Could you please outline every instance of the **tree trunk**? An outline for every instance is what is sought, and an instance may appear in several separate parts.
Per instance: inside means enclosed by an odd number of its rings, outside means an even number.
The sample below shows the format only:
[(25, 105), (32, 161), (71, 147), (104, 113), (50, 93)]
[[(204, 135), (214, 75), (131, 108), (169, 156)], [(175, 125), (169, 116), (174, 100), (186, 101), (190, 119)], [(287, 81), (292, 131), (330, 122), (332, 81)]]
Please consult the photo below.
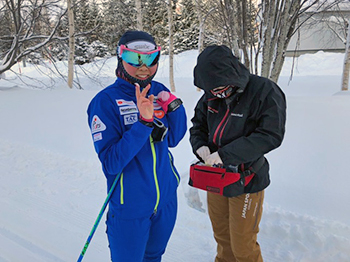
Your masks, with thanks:
[(290, 0), (290, 3), (288, 0), (285, 4), (280, 20), (279, 19), (280, 27), (278, 37), (276, 37), (277, 42), (276, 43), (276, 49), (274, 54), (271, 72), (269, 78), (276, 82), (278, 81), (279, 77), (285, 58), (285, 53), (290, 39), (288, 39), (288, 32), (291, 27), (293, 22), (290, 16), (296, 12), (299, 7), (298, 1), (294, 1)]
[(137, 29), (141, 31), (143, 31), (142, 15), (142, 11), (141, 0), (135, 0), (136, 11), (137, 15)]
[(199, 23), (199, 28), (198, 45), (198, 53), (201, 53), (203, 44), (203, 40), (204, 28), (205, 19), (203, 18), (202, 20), (202, 15), (201, 8), (199, 2), (199, 0), (196, 0), (195, 3), (196, 3), (197, 15)]
[(197, 12), (199, 24), (199, 29), (198, 48), (198, 53), (200, 53), (202, 52), (204, 48), (203, 47), (205, 31), (205, 24), (208, 17), (212, 12), (216, 10), (215, 7), (211, 8), (202, 18), (203, 14), (203, 11), (202, 13), (201, 7), (198, 0), (196, 2), (196, 4)]
[(172, 4), (172, 0), (168, 0), (168, 10), (169, 30), (169, 79), (171, 91), (174, 92), (176, 91), (174, 79), (174, 54), (173, 31), (173, 15)]
[(230, 47), (233, 51), (234, 55), (240, 60), (241, 59), (240, 50), (239, 52), (238, 31), (238, 23), (235, 22), (233, 10), (236, 10), (235, 3), (234, 1), (230, 0), (220, 0), (220, 6), (223, 17), (224, 28), (225, 28), (228, 39), (229, 39)]
[(72, 0), (67, 0), (68, 13), (69, 29), (69, 45), (68, 64), (68, 80), (67, 82), (69, 87), (72, 88), (73, 86), (74, 66), (74, 59), (75, 47), (74, 28), (74, 15), (72, 7)]
[(263, 44), (262, 55), (262, 59), (261, 76), (266, 77), (268, 77), (270, 73), (272, 55), (271, 54), (273, 51), (271, 47), (273, 47), (273, 45), (271, 45), (272, 37), (272, 32), (275, 14), (276, 7), (275, 6), (275, 1), (273, 0), (271, 1), (267, 0), (262, 2), (263, 8), (262, 12), (263, 14), (263, 22), (261, 30), (262, 30), (262, 40)]
[(348, 91), (349, 81), (350, 62), (350, 20), (349, 18), (348, 23), (347, 37), (346, 44), (346, 48), (345, 52), (343, 69), (342, 80), (342, 86), (341, 90), (344, 91)]

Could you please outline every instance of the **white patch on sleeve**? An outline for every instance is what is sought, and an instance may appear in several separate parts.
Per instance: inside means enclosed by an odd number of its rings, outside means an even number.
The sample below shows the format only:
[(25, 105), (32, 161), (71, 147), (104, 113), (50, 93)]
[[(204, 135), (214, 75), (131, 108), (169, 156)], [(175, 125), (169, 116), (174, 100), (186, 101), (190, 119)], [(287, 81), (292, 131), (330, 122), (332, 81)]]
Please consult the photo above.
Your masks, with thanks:
[(124, 123), (125, 125), (129, 125), (134, 123), (138, 121), (138, 117), (137, 114), (128, 114), (130, 115), (125, 115), (124, 118)]
[(92, 119), (91, 126), (91, 132), (92, 134), (106, 130), (106, 126), (100, 119), (97, 115), (94, 115)]
[(137, 107), (135, 106), (122, 106), (124, 107), (119, 107), (120, 115), (124, 115), (128, 114), (137, 113), (138, 111)]
[(102, 140), (102, 133), (97, 133), (93, 135), (93, 141), (95, 142), (101, 140)]

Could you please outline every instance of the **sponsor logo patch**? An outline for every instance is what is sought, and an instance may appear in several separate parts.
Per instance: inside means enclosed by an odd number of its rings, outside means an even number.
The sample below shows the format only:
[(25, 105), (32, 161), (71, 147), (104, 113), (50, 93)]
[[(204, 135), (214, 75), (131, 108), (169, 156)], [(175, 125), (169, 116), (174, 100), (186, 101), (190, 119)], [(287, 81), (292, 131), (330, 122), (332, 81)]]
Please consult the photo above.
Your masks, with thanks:
[(102, 140), (102, 133), (97, 133), (93, 135), (93, 141), (95, 142), (101, 140)]
[(165, 115), (164, 111), (160, 110), (154, 110), (154, 116), (157, 118), (162, 119)]
[(106, 126), (100, 119), (97, 115), (94, 115), (92, 119), (91, 128), (91, 132), (92, 134), (106, 130)]
[(116, 102), (118, 106), (126, 106), (128, 105), (132, 106), (136, 106), (134, 102), (132, 101), (127, 101), (123, 99), (117, 99)]
[(124, 118), (124, 123), (125, 125), (129, 125), (134, 123), (138, 121), (138, 117), (137, 114), (127, 114), (129, 115), (125, 115)]
[(135, 113), (139, 112), (138, 111), (137, 107), (135, 105), (133, 106), (124, 106), (119, 108), (120, 114), (123, 115)]

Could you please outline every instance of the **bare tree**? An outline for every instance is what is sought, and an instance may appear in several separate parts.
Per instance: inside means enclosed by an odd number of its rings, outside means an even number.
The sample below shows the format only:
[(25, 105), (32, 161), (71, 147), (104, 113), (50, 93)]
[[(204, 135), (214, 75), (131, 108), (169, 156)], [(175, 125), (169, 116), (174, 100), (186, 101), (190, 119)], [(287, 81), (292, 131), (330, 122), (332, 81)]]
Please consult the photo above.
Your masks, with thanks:
[(197, 16), (198, 16), (199, 26), (198, 48), (198, 50), (199, 54), (204, 48), (203, 44), (204, 40), (205, 34), (206, 21), (209, 15), (217, 9), (214, 7), (212, 7), (208, 10), (201, 6), (202, 2), (203, 1), (197, 0), (195, 0)]
[[(10, 69), (15, 64), (26, 56), (33, 52), (40, 49), (55, 39), (58, 39), (55, 34), (63, 16), (67, 11), (67, 9), (62, 9), (61, 5), (59, 0), (23, 1), (7, 0), (3, 0), (4, 6), (0, 10), (0, 12), (6, 9), (10, 13), (13, 26), (11, 27), (11, 31), (9, 35), (4, 35), (0, 36), (0, 41), (9, 42), (11, 47), (5, 50), (0, 50), (0, 74)], [(53, 12), (58, 12), (58, 18), (56, 22), (46, 23), (50, 34), (43, 34), (35, 29), (44, 17), (43, 12), (44, 9), (51, 10), (46, 15), (50, 17), (54, 15)], [(49, 18), (47, 21), (51, 21)]]
[(169, 36), (169, 81), (170, 83), (171, 91), (174, 92), (176, 91), (174, 79), (174, 56), (173, 29), (174, 24), (173, 19), (173, 1), (176, 6), (176, 2), (174, 0), (168, 0), (168, 16)]
[(74, 61), (75, 45), (75, 41), (74, 32), (75, 34), (74, 25), (74, 17), (72, 1), (71, 0), (67, 0), (68, 15), (69, 31), (69, 44), (68, 63), (68, 79), (67, 83), (70, 88), (74, 87), (73, 86), (74, 68)]
[(135, 0), (136, 11), (137, 17), (137, 29), (141, 31), (143, 30), (142, 15), (142, 11), (141, 0)]
[(305, 38), (312, 36), (315, 34), (317, 35), (318, 43), (321, 48), (338, 49), (340, 48), (345, 50), (342, 79), (341, 88), (342, 91), (347, 91), (349, 83), (350, 57), (350, 52), (349, 44), (350, 39), (349, 34), (350, 11), (349, 13), (350, 2), (333, 5), (330, 9), (318, 13), (312, 16), (310, 20), (303, 26), (303, 30), (302, 32)]
[(275, 0), (271, 0), (267, 1), (262, 1), (261, 10), (262, 15), (260, 23), (260, 40), (262, 52), (261, 75), (269, 78), (277, 82), (284, 62), (287, 48), (292, 36), (314, 15), (323, 10), (327, 10), (343, 0), (336, 0), (332, 1), (324, 0), (297, 0), (285, 0), (281, 1)]
[(349, 19), (347, 24), (348, 24), (347, 38), (346, 43), (346, 47), (345, 52), (343, 69), (342, 80), (342, 86), (341, 90), (344, 91), (348, 91), (349, 82), (350, 64), (350, 19)]
[[(344, 2), (344, 0), (262, 0), (257, 1), (251, 0), (210, 0), (211, 6), (216, 8), (217, 12), (213, 13), (210, 18), (211, 30), (217, 44), (225, 44), (229, 46), (237, 57), (249, 68), (252, 73), (258, 74), (271, 79), (277, 82), (283, 65), (287, 48), (292, 36), (296, 33), (299, 28), (315, 14), (330, 8), (340, 2)], [(263, 54), (261, 64), (259, 61), (259, 53)], [(222, 39), (219, 38), (223, 35)]]

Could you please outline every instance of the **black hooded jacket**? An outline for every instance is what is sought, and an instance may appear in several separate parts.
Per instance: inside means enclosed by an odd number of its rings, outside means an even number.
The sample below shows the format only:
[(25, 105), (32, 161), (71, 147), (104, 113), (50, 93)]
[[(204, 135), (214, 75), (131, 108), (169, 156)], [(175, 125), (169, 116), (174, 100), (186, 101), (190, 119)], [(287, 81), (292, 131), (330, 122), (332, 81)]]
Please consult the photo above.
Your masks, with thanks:
[[(190, 140), (193, 151), (200, 160), (196, 152), (201, 146), (209, 146), (211, 153), (217, 151), (225, 166), (233, 165), (238, 166), (244, 165), (245, 170), (249, 168), (267, 153), (281, 145), (285, 132), (286, 110), (286, 103), (285, 96), (277, 84), (269, 79), (250, 74), (247, 68), (233, 55), (231, 50), (225, 46), (209, 46), (199, 55), (194, 72), (194, 84), (206, 92), (197, 103), (192, 121), (193, 125), (190, 129)], [(252, 181), (245, 188), (246, 193), (260, 192), (270, 184), (269, 171), (269, 165), (266, 159), (262, 167), (258, 170)], [(209, 90), (225, 85), (232, 85), (236, 87), (235, 91), (230, 97), (223, 99), (214, 97)]]

